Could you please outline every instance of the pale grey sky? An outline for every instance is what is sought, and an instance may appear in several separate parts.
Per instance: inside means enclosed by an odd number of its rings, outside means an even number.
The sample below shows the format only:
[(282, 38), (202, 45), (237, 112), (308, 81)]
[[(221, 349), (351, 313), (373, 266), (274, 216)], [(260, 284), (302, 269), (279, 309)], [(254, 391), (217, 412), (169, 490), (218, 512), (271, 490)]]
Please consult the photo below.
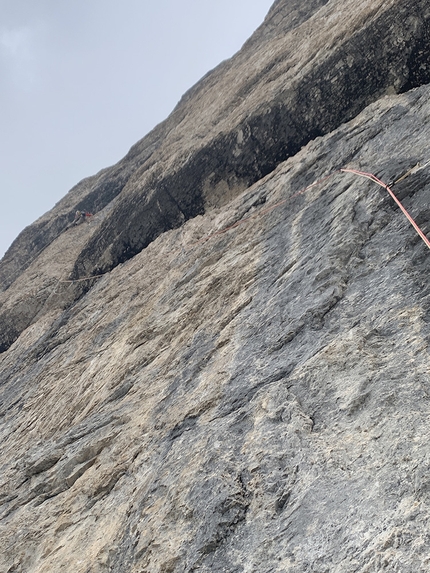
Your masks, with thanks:
[(169, 114), (184, 92), (221, 61), (233, 55), (263, 20), (273, 0), (96, 0), (0, 0), (0, 257), (23, 228), (49, 209), (78, 181), (120, 160), (132, 145)]

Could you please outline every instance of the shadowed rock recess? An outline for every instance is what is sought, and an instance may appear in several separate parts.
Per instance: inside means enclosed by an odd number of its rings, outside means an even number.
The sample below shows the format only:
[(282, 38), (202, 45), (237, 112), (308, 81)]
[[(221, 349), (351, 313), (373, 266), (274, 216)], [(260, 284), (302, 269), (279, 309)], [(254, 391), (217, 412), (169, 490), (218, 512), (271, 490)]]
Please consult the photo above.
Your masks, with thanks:
[[(428, 348), (430, 339), (430, 253), (385, 190), (368, 180), (336, 170), (343, 166), (373, 173), (389, 184), (428, 236), (430, 229), (430, 11), (427, 0), (308, 0), (277, 0), (260, 28), (231, 60), (225, 61), (187, 92), (169, 117), (133, 147), (121, 162), (78, 184), (53, 209), (20, 234), (0, 263), (0, 572), (11, 573), (255, 573), (414, 573), (430, 571), (430, 385)], [(77, 208), (94, 212), (91, 222), (76, 226), (70, 224)], [(323, 181), (298, 195), (301, 190), (322, 177)]]

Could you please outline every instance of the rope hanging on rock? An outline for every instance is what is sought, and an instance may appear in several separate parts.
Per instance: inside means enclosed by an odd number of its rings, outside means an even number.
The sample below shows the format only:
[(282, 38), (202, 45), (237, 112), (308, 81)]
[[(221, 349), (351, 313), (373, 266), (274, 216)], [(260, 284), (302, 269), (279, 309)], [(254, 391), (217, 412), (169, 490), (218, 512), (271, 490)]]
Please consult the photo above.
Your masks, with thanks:
[[(300, 190), (289, 197), (265, 208), (253, 215), (240, 220), (222, 229), (204, 237), (191, 245), (194, 247), (209, 240), (225, 233), (237, 227), (265, 214), (290, 201), (296, 197), (325, 182), (338, 173), (348, 173), (368, 179), (385, 189), (390, 195), (428, 248), (430, 249), (430, 241), (397, 197), (389, 186), (373, 174), (349, 168), (342, 168), (336, 170), (317, 180), (308, 186)], [(85, 277), (73, 280), (59, 280), (57, 284), (63, 283), (74, 283), (102, 277), (104, 274)], [(395, 182), (401, 181), (413, 172), (416, 168), (413, 168)], [(424, 167), (430, 164), (428, 161)]]
[[(289, 197), (265, 208), (254, 215), (238, 221), (231, 225), (213, 233), (201, 239), (192, 245), (195, 246), (210, 239), (223, 234), (230, 230), (255, 218), (267, 213), (284, 204), (296, 197), (306, 192), (312, 188), (323, 183), (338, 173), (350, 173), (370, 180), (387, 190), (387, 191), (399, 207), (405, 216), (409, 221), (425, 244), (430, 250), (430, 241), (394, 193), (390, 187), (377, 177), (371, 173), (364, 172), (348, 168), (342, 168), (336, 170), (317, 180), (308, 186), (300, 190)], [(415, 167), (395, 182), (399, 182), (416, 170), (416, 168)], [(430, 161), (425, 166), (419, 167), (420, 169), (430, 164)]]
[(341, 172), (350, 173), (369, 179), (384, 188), (390, 195), (399, 207), (405, 216), (414, 228), (417, 233), (421, 238), (428, 248), (430, 249), (430, 242), (429, 240), (415, 221), (400, 201), (396, 196), (390, 187), (377, 177), (370, 173), (362, 172), (357, 170), (346, 168), (339, 169)]
[(77, 279), (63, 280), (59, 280), (58, 283), (71, 283), (80, 282), (97, 278), (104, 276), (104, 274), (97, 274), (99, 275), (95, 275), (81, 278)]

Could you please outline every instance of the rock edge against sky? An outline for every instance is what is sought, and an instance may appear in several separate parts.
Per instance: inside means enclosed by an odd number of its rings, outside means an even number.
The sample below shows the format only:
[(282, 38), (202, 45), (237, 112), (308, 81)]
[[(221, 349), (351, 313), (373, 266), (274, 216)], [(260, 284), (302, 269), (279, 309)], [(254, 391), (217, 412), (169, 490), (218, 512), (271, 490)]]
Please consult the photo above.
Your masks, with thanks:
[[(388, 183), (429, 160), (429, 9), (424, 1), (307, 2), (276, 1), (263, 24), (235, 57), (221, 65), (187, 92), (171, 116), (141, 141), (116, 165), (78, 184), (55, 208), (22, 232), (0, 264), (1, 296), (0, 321), (1, 460), (0, 569), (8, 573), (75, 572), (315, 572), (426, 571), (429, 566), (429, 338), (428, 250), (382, 188), (350, 174), (337, 173), (300, 196), (297, 192), (343, 165), (372, 172)], [(429, 189), (430, 169), (424, 166), (393, 187), (427, 234), (430, 229)], [(95, 212), (91, 223), (69, 227), (77, 208)]]

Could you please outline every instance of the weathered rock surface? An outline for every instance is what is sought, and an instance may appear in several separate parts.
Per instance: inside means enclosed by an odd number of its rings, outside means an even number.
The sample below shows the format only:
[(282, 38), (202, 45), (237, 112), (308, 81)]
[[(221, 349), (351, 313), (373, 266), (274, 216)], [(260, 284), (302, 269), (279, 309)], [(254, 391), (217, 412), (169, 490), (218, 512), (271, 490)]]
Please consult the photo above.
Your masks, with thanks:
[[(430, 232), (429, 186), (430, 86), (380, 97), (427, 81), (429, 7), (423, 2), (308, 2), (276, 1), (265, 22), (234, 59), (221, 65), (188, 93), (168, 120), (134, 147), (121, 163), (78, 185), (57, 206), (18, 238), (2, 263), (0, 386), (0, 571), (5, 573), (192, 572), (425, 572), (430, 568), (430, 447), (430, 387), (428, 350), (430, 330), (429, 252), (383, 189), (350, 174), (337, 173), (299, 196), (297, 191), (344, 165), (372, 172), (391, 183), (420, 162), (421, 167), (393, 187), (426, 233)], [(61, 232), (77, 207), (98, 212), (93, 222)], [(104, 276), (67, 283), (58, 280), (86, 278), (87, 273)]]
[[(64, 272), (74, 278), (103, 273), (137, 254), (162, 232), (179, 226), (186, 220), (227, 202), (267, 174), (316, 136), (330, 132), (384, 94), (401, 92), (430, 81), (430, 8), (427, 0), (307, 1), (305, 6), (297, 0), (282, 0), (274, 4), (263, 25), (237, 55), (210, 73), (185, 95), (170, 117), (130, 150), (129, 154), (115, 166), (78, 185), (49, 213), (24, 231), (6, 254), (0, 267), (0, 288), (5, 289), (13, 285), (19, 294), (24, 289), (20, 277), (56, 238), (68, 244), (75, 239), (63, 233), (77, 208), (100, 214), (92, 232), (64, 266)], [(27, 296), (11, 309), (5, 302), (0, 315), (0, 350), (6, 349), (42, 310), (50, 295), (52, 281), (58, 278), (47, 268), (42, 279), (32, 283), (38, 297), (28, 304)]]

